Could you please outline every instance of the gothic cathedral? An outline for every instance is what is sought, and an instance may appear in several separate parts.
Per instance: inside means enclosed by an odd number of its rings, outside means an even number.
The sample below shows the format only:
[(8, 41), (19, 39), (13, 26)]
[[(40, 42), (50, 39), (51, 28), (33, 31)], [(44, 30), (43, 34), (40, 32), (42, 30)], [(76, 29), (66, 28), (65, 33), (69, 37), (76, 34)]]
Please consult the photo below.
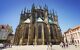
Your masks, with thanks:
[(55, 44), (59, 44), (61, 41), (62, 35), (60, 27), (58, 23), (58, 17), (55, 13), (53, 9), (53, 12), (49, 12), (48, 9), (49, 8), (45, 5), (44, 7), (38, 6), (40, 7), (36, 7), (33, 3), (31, 10), (26, 10), (26, 8), (23, 10), (21, 12), (19, 25), (17, 26), (15, 34), (14, 43), (16, 45), (45, 45), (49, 43)]

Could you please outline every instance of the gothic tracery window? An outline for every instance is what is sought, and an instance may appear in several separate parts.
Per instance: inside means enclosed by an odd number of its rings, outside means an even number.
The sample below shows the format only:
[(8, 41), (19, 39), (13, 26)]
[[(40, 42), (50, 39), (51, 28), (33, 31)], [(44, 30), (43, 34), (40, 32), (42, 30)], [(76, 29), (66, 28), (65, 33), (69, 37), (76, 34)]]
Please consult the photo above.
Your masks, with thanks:
[(26, 29), (25, 38), (28, 38), (29, 26), (27, 26)]
[(38, 27), (38, 38), (41, 38), (42, 32), (42, 26), (40, 24)]
[(50, 27), (51, 39), (53, 39), (53, 27), (51, 25)]

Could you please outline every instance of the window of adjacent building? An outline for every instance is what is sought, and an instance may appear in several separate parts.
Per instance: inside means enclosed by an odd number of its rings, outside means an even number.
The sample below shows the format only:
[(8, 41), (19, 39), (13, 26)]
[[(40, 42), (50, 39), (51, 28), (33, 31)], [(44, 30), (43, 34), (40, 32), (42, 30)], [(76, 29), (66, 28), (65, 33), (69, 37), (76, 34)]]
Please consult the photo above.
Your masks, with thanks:
[(80, 38), (80, 32), (78, 32), (79, 36)]
[(4, 29), (4, 26), (2, 26), (2, 29)]
[(77, 43), (75, 39), (75, 45)]
[(74, 38), (76, 38), (76, 33), (74, 33)]
[(77, 40), (77, 41), (79, 45), (79, 40)]

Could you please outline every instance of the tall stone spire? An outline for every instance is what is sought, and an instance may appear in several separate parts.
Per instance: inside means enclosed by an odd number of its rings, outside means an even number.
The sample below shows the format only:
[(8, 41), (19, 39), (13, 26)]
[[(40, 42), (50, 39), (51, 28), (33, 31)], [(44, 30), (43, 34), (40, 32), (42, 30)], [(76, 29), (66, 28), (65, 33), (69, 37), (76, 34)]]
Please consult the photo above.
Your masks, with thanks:
[(23, 12), (23, 10), (22, 8), (21, 14), (25, 14)]
[(44, 9), (47, 10), (48, 10), (48, 8), (46, 4), (45, 3)]
[(26, 6), (24, 9), (24, 15), (26, 12)]
[(55, 16), (55, 13), (53, 8), (53, 16)]
[(50, 15), (52, 15), (52, 11), (50, 9)]
[(54, 9), (53, 12), (53, 18), (54, 24), (57, 24), (58, 26), (58, 18), (57, 13), (55, 13)]
[(30, 14), (30, 9), (29, 12)]
[(31, 19), (32, 17), (32, 23), (36, 22), (35, 21), (35, 7), (34, 3), (33, 3), (31, 11), (32, 15)]
[(55, 13), (56, 17), (58, 17), (57, 12), (56, 10)]
[(32, 6), (32, 10), (35, 9), (35, 6), (33, 2)]
[(29, 13), (29, 10), (27, 8), (27, 13)]
[(56, 17), (58, 16), (56, 10), (55, 12), (53, 8), (53, 16), (57, 16)]
[(42, 9), (42, 8), (39, 4), (39, 8)]

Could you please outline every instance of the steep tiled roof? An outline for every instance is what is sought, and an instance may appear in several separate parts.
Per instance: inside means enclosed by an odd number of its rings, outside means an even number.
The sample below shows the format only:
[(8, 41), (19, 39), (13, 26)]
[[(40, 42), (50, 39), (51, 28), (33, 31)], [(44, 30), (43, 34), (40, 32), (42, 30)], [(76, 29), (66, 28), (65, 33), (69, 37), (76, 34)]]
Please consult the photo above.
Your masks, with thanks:
[(30, 19), (28, 17), (28, 19), (23, 22), (25, 23), (30, 23)]

